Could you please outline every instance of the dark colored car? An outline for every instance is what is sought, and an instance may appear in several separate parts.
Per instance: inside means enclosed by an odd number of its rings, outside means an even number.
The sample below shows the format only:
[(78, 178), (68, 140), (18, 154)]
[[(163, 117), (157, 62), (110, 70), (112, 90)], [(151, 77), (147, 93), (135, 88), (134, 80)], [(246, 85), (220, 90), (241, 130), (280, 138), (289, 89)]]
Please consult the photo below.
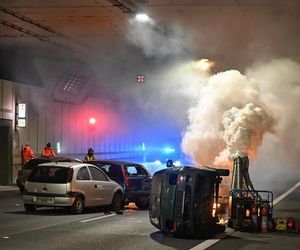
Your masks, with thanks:
[(47, 158), (43, 157), (38, 157), (30, 160), (24, 164), (18, 172), (18, 177), (17, 175), (16, 183), (19, 188), (20, 192), (23, 193), (25, 185), (25, 181), (26, 181), (33, 168), (34, 167), (38, 165), (43, 163), (54, 162), (82, 162), (82, 161), (76, 158), (69, 157), (65, 156), (62, 156), (58, 157)]
[(222, 180), (221, 175), (228, 175), (230, 171), (221, 169), (200, 168), (188, 167), (171, 167), (158, 171), (153, 175), (151, 191), (149, 214), (150, 222), (164, 233), (180, 237), (202, 237), (210, 233), (217, 231), (224, 230), (226, 226), (217, 224), (219, 212), (217, 207), (218, 201), (218, 195), (219, 185)]
[(97, 166), (103, 170), (111, 179), (118, 183), (123, 187), (125, 194), (125, 204), (129, 204), (129, 202), (134, 202), (139, 209), (147, 209), (149, 206), (149, 200), (151, 188), (151, 175), (143, 165), (137, 163), (124, 161), (114, 160), (99, 160), (95, 161), (88, 161), (88, 163), (93, 164)]

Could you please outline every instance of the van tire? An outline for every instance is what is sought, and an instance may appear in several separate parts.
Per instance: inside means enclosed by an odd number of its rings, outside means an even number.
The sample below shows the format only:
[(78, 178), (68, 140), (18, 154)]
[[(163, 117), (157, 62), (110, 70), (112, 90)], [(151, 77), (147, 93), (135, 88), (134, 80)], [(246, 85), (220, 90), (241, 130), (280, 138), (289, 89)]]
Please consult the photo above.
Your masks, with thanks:
[(74, 202), (70, 208), (69, 209), (72, 214), (78, 214), (82, 213), (82, 212), (84, 208), (84, 200), (82, 196), (81, 195), (77, 197), (76, 198)]
[(111, 206), (111, 209), (114, 211), (118, 214), (123, 214), (123, 212), (124, 204), (122, 195), (120, 193), (116, 193), (113, 198)]
[(36, 210), (36, 206), (31, 204), (26, 204), (25, 202), (24, 207), (27, 212), (32, 212)]

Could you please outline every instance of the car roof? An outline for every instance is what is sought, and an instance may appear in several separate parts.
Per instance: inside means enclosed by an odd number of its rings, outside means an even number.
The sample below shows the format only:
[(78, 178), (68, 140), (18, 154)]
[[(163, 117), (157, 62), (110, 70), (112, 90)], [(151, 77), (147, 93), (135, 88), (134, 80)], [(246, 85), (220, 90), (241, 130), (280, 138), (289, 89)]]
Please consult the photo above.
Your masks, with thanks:
[(37, 165), (40, 166), (53, 166), (64, 167), (68, 168), (66, 167), (81, 166), (85, 166), (90, 165), (92, 164), (88, 164), (79, 162), (46, 162), (48, 163), (44, 163)]
[(67, 160), (71, 160), (79, 162), (83, 162), (80, 159), (72, 157), (66, 156), (57, 156), (55, 157), (37, 157), (30, 160), (30, 161), (43, 160), (48, 160), (49, 162), (60, 161)]
[(141, 166), (143, 165), (135, 162), (134, 162), (119, 160), (96, 160), (92, 161), (89, 161), (87, 162), (92, 164), (95, 163), (105, 163), (109, 164), (122, 165), (137, 165)]

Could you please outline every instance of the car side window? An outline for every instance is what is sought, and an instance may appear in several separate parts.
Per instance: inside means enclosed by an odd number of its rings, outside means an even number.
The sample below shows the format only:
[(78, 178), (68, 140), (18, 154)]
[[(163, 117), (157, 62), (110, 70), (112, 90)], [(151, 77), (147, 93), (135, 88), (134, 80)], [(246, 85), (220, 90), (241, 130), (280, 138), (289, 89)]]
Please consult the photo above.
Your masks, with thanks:
[(108, 174), (110, 178), (121, 179), (123, 179), (123, 175), (122, 171), (121, 166), (115, 165), (110, 165), (107, 169)]
[(109, 175), (109, 169), (111, 165), (107, 164), (101, 165), (103, 164), (96, 164), (97, 166), (101, 168), (102, 172), (103, 170), (105, 174)]
[(107, 179), (105, 175), (101, 172), (102, 171), (94, 167), (90, 166), (89, 165), (89, 169), (91, 173), (92, 177), (93, 180), (100, 181), (107, 181)]
[(142, 167), (138, 166), (126, 166), (126, 169), (125, 167), (128, 176), (147, 176), (147, 174), (145, 170)]
[(126, 169), (127, 175), (130, 176), (137, 176), (137, 170), (135, 166), (127, 166)]
[(90, 180), (90, 176), (88, 171), (86, 167), (82, 167), (78, 172), (77, 176), (77, 180)]

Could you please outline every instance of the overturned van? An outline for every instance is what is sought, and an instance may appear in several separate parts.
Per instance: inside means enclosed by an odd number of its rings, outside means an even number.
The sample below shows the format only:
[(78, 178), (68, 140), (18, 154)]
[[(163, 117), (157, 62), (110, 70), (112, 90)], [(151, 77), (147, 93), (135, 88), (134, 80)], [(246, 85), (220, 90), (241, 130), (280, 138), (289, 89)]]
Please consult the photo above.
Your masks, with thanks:
[(225, 225), (221, 227), (218, 223), (218, 197), (219, 185), (222, 180), (222, 176), (229, 176), (229, 170), (223, 169), (216, 169), (204, 167), (200, 168), (192, 167), (177, 167), (173, 166), (166, 169), (160, 170), (153, 175), (149, 211), (150, 222), (164, 233), (179, 237), (198, 237), (202, 238), (219, 231), (225, 229)]

